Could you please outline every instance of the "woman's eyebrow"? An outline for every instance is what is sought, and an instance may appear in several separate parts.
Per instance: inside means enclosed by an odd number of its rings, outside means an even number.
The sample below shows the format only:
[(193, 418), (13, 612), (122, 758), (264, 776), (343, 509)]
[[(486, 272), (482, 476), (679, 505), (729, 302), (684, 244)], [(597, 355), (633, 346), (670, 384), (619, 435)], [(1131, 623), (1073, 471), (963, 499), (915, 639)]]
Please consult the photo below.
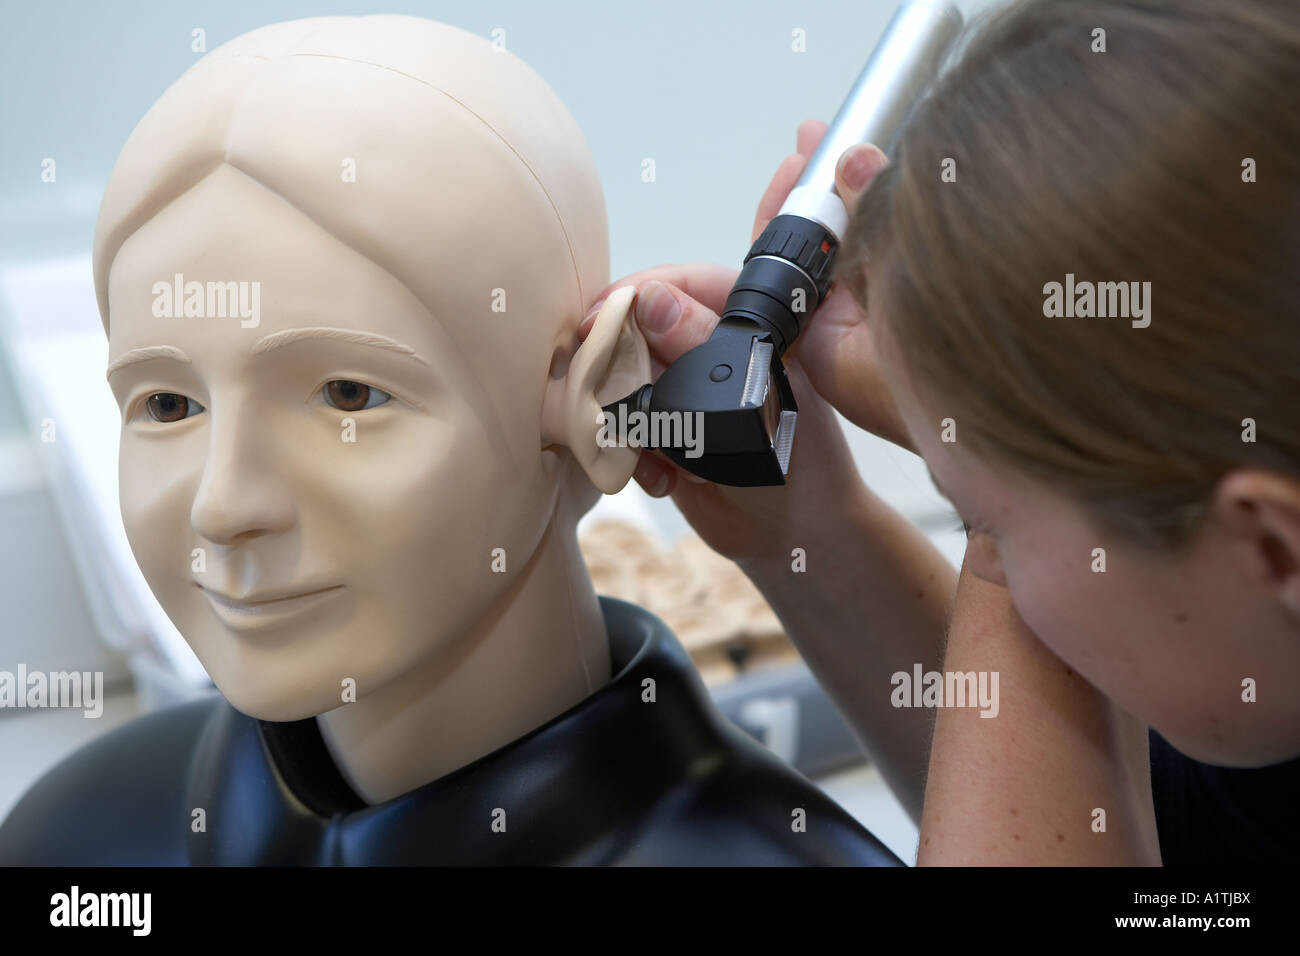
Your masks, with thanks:
[(358, 330), (322, 327), (307, 327), (279, 331), (266, 336), (256, 342), (252, 350), (253, 354), (261, 354), (305, 339), (326, 339), (380, 348), (408, 356), (426, 365), (430, 364), (411, 347), (382, 335)]

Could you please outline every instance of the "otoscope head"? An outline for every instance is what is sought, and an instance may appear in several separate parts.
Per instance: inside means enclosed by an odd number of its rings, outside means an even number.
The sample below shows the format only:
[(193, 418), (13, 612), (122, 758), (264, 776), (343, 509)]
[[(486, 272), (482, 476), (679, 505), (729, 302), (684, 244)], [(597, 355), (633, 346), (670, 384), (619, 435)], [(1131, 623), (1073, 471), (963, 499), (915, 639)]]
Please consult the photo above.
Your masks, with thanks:
[(769, 332), (744, 319), (723, 319), (709, 340), (693, 349), (665, 369), (659, 380), (604, 408), (606, 414), (625, 435), (630, 414), (637, 413), (645, 420), (662, 423), (663, 433), (671, 433), (671, 426), (689, 429), (699, 440), (688, 446), (681, 443), (660, 443), (653, 446), (682, 468), (708, 481), (734, 486), (783, 485), (791, 451), (797, 408), (786, 375)]
[(694, 450), (670, 444), (658, 445), (660, 451), (681, 467), (706, 480), (734, 486), (782, 485), (787, 474), (798, 409), (780, 357), (800, 333), (805, 320), (827, 294), (837, 239), (820, 224), (798, 216), (776, 216), (752, 245), (711, 338), (667, 367), (653, 387), (648, 386), (604, 409), (617, 419), (620, 407), (641, 412), (654, 421), (657, 413), (693, 415), (701, 438)]

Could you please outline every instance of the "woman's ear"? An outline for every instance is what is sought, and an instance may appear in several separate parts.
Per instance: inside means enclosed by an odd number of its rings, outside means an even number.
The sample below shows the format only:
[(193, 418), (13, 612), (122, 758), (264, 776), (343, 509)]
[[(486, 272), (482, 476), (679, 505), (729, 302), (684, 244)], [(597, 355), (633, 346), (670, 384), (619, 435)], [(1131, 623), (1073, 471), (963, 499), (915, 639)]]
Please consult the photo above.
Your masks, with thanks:
[(1300, 481), (1279, 474), (1253, 469), (1241, 469), (1230, 473), (1220, 481), (1214, 494), (1212, 509), (1228, 529), (1246, 544), (1254, 559), (1257, 574), (1296, 618), (1300, 621)]
[(631, 477), (639, 456), (639, 449), (615, 446), (600, 440), (603, 429), (602, 405), (624, 397), (650, 380), (651, 366), (647, 344), (635, 321), (634, 305), (637, 291), (635, 286), (625, 286), (610, 293), (597, 315), (587, 338), (577, 349), (563, 376), (549, 380), (543, 400), (541, 429), (543, 445), (558, 444), (568, 448), (595, 486), (608, 495), (621, 490)]

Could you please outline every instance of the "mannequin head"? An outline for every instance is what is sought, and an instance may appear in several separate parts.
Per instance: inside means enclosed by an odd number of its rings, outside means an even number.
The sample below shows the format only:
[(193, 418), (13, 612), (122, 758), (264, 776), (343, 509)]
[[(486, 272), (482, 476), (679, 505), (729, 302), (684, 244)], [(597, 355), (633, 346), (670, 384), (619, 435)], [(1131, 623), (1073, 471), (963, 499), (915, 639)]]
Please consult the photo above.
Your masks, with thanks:
[(450, 670), (518, 590), (548, 535), (571, 539), (577, 519), (602, 491), (615, 492), (630, 478), (637, 453), (596, 444), (599, 405), (649, 379), (648, 357), (630, 316), (631, 289), (606, 301), (591, 337), (578, 349), (576, 327), (608, 279), (608, 236), (602, 192), (586, 142), (558, 98), (524, 63), (479, 37), (431, 21), (388, 17), (309, 19), (266, 27), (234, 40), (197, 62), (151, 109), (127, 142), (104, 196), (95, 242), (95, 283), (109, 345), (109, 380), (122, 411), (120, 504), (131, 548), (159, 601), (232, 705), (263, 720), (298, 719), (338, 707), (342, 677), (365, 693), (432, 659)]

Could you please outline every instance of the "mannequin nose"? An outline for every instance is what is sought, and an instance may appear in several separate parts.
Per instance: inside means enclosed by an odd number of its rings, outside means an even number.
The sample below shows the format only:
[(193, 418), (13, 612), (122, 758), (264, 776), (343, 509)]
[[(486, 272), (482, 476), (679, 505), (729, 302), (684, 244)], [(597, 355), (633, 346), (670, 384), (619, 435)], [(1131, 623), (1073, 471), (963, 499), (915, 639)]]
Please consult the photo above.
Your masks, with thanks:
[(295, 520), (294, 503), (277, 472), (271, 455), (255, 424), (248, 422), (220, 422), (214, 414), (208, 456), (191, 509), (191, 525), (199, 535), (214, 544), (229, 545), (262, 535), (282, 532), (292, 527)]

